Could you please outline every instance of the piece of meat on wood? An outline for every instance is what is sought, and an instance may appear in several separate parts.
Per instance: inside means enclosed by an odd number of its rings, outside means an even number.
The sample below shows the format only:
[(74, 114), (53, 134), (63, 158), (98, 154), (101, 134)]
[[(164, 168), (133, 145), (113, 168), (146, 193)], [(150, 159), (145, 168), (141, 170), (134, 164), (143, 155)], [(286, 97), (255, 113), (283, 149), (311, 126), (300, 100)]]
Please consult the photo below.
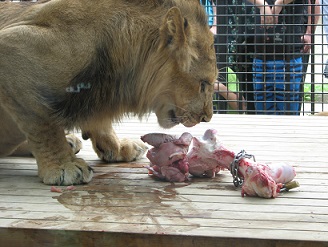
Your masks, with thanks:
[(176, 135), (172, 135), (161, 133), (151, 133), (141, 136), (141, 140), (146, 143), (154, 147), (159, 147), (161, 144), (174, 141), (175, 140), (179, 139)]
[(193, 176), (202, 177), (213, 177), (221, 170), (225, 169), (229, 169), (231, 163), (234, 159), (234, 153), (228, 150), (221, 144), (217, 140), (216, 135), (217, 131), (213, 129), (208, 129), (204, 134), (202, 138), (198, 138), (194, 137), (190, 146), (190, 150), (187, 154), (187, 158), (189, 165), (189, 171)]
[(76, 189), (77, 188), (73, 185), (69, 185), (71, 186), (67, 186), (66, 189), (67, 190), (71, 190), (71, 191)]
[(62, 193), (63, 192), (62, 189), (55, 186), (51, 186), (50, 192), (51, 190), (51, 192)]
[(251, 196), (257, 196), (265, 198), (273, 198), (277, 197), (279, 192), (283, 185), (281, 183), (277, 183), (265, 172), (258, 167), (256, 166), (249, 166), (246, 170), (246, 176), (245, 176), (242, 188), (242, 193), (241, 191), (242, 196), (246, 195)]
[[(274, 163), (262, 164), (250, 159), (245, 156), (241, 156), (238, 160), (238, 175), (243, 182), (242, 187), (242, 195), (257, 196), (267, 198), (277, 197), (283, 185), (293, 180), (296, 175), (295, 169), (291, 166), (283, 163)], [(231, 170), (232, 166), (231, 165), (235, 160), (236, 156), (234, 152), (229, 150), (219, 143), (216, 136), (216, 130), (210, 129), (204, 133), (203, 138), (199, 138), (194, 137), (191, 144), (189, 152), (187, 154), (187, 158), (189, 165), (189, 170), (190, 174), (197, 176), (214, 177), (219, 170), (227, 169)]]
[(194, 137), (189, 133), (183, 133), (178, 139), (176, 136), (159, 133), (148, 134), (143, 136), (142, 140), (155, 147), (148, 151), (147, 156), (150, 161), (150, 166), (148, 167), (149, 173), (161, 179), (173, 182), (182, 182), (188, 180), (189, 173), (194, 176), (201, 177), (214, 177), (220, 170), (227, 169), (233, 174), (233, 179), (237, 178), (242, 182), (242, 195), (257, 196), (267, 198), (276, 198), (284, 184), (288, 183), (293, 180), (296, 175), (295, 169), (291, 166), (284, 163), (259, 163), (249, 158), (243, 150), (236, 155), (234, 152), (229, 150), (220, 143), (217, 138), (217, 131), (213, 129), (207, 129), (201, 138)]
[(267, 167), (267, 171), (272, 178), (278, 183), (280, 183), (284, 184), (288, 183), (294, 179), (296, 175), (296, 172), (293, 166), (287, 164), (282, 162), (278, 163), (268, 163), (262, 164)]
[(155, 146), (148, 151), (146, 156), (150, 161), (150, 165), (148, 168), (151, 174), (159, 178), (172, 182), (182, 182), (188, 179), (189, 172), (188, 169), (189, 166), (185, 159), (190, 144), (192, 139), (192, 135), (188, 132), (184, 132), (178, 139), (174, 136), (159, 133), (155, 133), (144, 135), (142, 138), (143, 141)]
[(284, 184), (288, 183), (293, 180), (296, 175), (295, 169), (291, 166), (287, 164), (281, 163), (259, 163), (252, 160), (248, 158), (243, 158), (239, 161), (238, 172), (239, 176), (243, 179), (242, 190), (242, 196), (246, 195), (251, 196), (257, 196), (267, 198), (273, 198), (277, 197), (280, 191)]

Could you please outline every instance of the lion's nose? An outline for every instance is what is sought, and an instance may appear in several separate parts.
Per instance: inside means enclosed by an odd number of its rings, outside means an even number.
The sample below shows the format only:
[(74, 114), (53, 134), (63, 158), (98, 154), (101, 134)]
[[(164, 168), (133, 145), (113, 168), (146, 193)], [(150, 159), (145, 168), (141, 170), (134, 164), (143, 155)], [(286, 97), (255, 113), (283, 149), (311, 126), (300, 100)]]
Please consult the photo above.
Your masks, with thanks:
[(210, 98), (210, 102), (209, 104), (205, 104), (203, 110), (200, 115), (200, 118), (199, 118), (201, 122), (209, 122), (211, 119), (213, 115), (213, 108), (212, 101)]

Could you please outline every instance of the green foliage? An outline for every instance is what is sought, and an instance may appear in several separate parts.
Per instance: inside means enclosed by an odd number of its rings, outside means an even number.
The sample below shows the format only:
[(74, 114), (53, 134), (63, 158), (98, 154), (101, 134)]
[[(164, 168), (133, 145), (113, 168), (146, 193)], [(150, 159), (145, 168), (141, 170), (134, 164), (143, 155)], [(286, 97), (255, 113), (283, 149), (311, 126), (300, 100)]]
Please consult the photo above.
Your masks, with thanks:
[[(311, 84), (309, 83), (305, 83), (304, 86), (304, 100), (310, 102), (311, 102)], [(319, 93), (318, 94), (325, 92), (328, 92), (328, 84), (326, 83), (315, 84), (315, 93)]]

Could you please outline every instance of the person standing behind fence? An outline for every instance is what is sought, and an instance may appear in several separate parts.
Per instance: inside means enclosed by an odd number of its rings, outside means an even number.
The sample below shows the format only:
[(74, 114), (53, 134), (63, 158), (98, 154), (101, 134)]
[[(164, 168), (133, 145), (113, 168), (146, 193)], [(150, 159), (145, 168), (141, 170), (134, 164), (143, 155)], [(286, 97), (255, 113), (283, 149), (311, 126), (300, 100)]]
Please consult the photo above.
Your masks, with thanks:
[[(241, 96), (240, 96), (236, 93), (229, 90), (227, 86), (217, 80), (214, 85), (214, 89), (215, 93), (221, 96), (232, 110), (240, 110), (245, 111), (246, 109), (245, 99)], [(204, 7), (208, 17), (208, 24), (210, 29), (215, 36), (217, 32), (217, 23), (216, 6), (213, 0), (200, 0), (201, 3)], [(225, 76), (229, 79), (234, 77), (234, 81), (230, 81), (230, 80), (227, 81), (228, 83), (237, 84), (237, 78), (235, 74), (233, 73), (231, 69), (227, 68), (226, 69), (230, 73), (226, 72), (228, 76)], [(219, 102), (213, 102), (214, 108), (214, 112), (218, 112), (223, 110), (219, 107)], [(224, 109), (225, 113), (229, 109)], [(218, 97), (216, 100), (219, 101)], [(241, 109), (238, 108), (240, 107)]]
[(300, 112), (300, 91), (303, 74), (303, 69), (302, 52), (308, 52), (309, 48), (308, 44), (304, 45), (305, 40), (303, 40), (304, 32), (304, 4), (308, 4), (308, 0), (268, 0), (263, 3), (263, 0), (248, 0), (254, 3), (260, 10), (260, 13), (257, 18), (257, 25), (255, 35), (255, 52), (253, 62), (253, 74), (254, 90), (255, 110), (257, 114), (285, 114), (298, 115)]

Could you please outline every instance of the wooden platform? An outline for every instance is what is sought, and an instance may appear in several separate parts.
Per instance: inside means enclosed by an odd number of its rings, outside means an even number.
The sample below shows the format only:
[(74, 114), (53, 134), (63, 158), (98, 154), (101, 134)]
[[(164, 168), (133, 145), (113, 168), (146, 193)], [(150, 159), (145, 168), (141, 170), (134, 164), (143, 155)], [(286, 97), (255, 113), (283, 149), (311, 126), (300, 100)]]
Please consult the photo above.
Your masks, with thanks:
[(240, 190), (233, 186), (231, 174), (227, 171), (222, 173), (213, 179), (193, 179), (188, 183), (172, 183), (157, 181), (147, 175), (147, 171), (143, 166), (148, 163), (146, 159), (132, 163), (105, 164), (98, 160), (89, 142), (85, 142), (84, 148), (78, 156), (87, 159), (95, 171), (94, 179), (90, 184), (77, 186), (76, 190), (59, 193), (50, 192), (50, 186), (41, 184), (37, 176), (37, 168), (34, 158), (0, 158), (0, 246), (102, 246), (127, 247), (132, 246), (149, 247), (222, 246), (226, 247), (235, 246), (289, 246), (328, 246), (328, 163), (327, 159), (328, 141), (328, 118), (323, 117), (305, 116), (298, 117), (284, 116), (216, 115), (210, 123), (204, 123), (189, 129), (179, 126), (168, 131), (157, 127), (155, 116), (151, 115), (148, 120), (140, 121), (133, 119), (127, 119), (118, 126), (117, 131), (121, 137), (138, 138), (142, 135), (151, 132), (180, 133), (188, 131), (195, 135), (200, 135), (208, 128), (218, 129), (221, 141), (226, 146), (236, 152), (244, 149), (256, 157), (257, 161), (286, 162), (295, 166), (297, 173), (296, 179), (302, 185), (297, 189), (284, 193), (275, 199), (268, 199), (249, 197), (241, 197)]

